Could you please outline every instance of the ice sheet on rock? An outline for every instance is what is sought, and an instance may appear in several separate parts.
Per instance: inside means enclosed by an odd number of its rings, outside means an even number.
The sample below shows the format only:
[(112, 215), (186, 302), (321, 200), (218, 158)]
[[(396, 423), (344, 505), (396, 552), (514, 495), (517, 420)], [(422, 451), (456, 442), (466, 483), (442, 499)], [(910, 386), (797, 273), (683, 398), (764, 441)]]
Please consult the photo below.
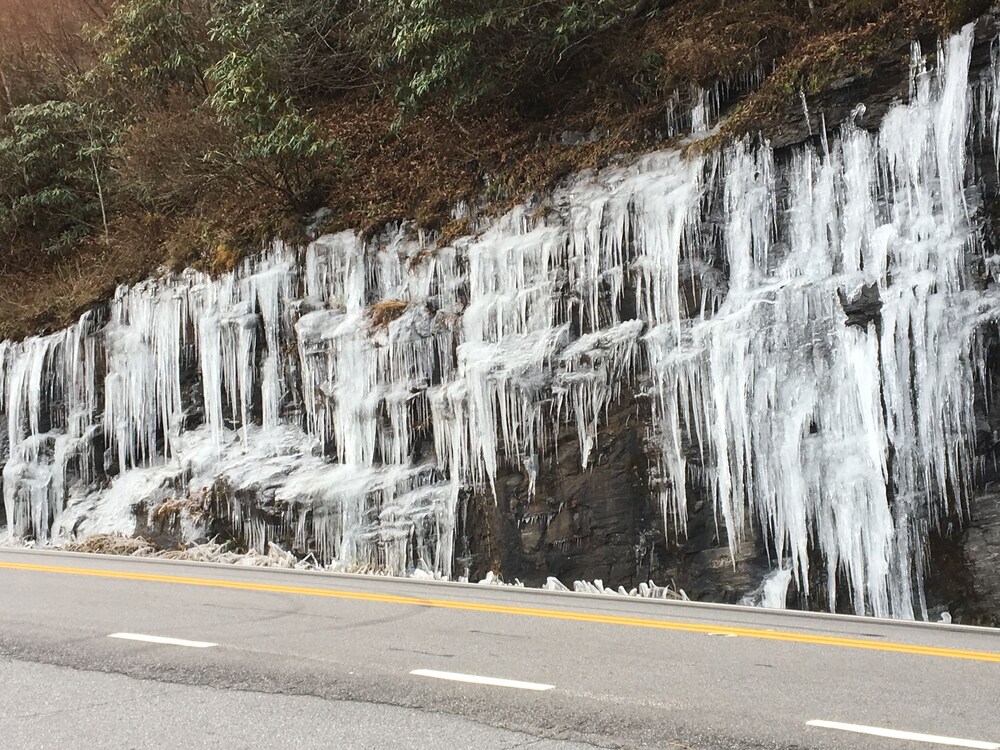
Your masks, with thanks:
[[(835, 607), (837, 582), (846, 582), (856, 611), (911, 618), (919, 599), (926, 531), (954, 509), (949, 498), (961, 498), (972, 469), (972, 363), (982, 359), (973, 335), (983, 297), (972, 291), (964, 270), (964, 253), (976, 239), (967, 208), (966, 144), (970, 135), (968, 69), (973, 36), (971, 26), (947, 42), (932, 73), (915, 53), (911, 102), (892, 109), (874, 137), (849, 126), (823, 150), (802, 149), (781, 169), (766, 145), (738, 143), (724, 155), (717, 192), (725, 208), (721, 229), (723, 257), (729, 269), (728, 289), (714, 314), (697, 316), (676, 331), (656, 326), (647, 337), (662, 410), (661, 440), (672, 517), (683, 525), (685, 459), (692, 449), (707, 457), (710, 486), (732, 549), (752, 519), (765, 532), (777, 560), (788, 558), (797, 584), (808, 595), (810, 550), (818, 546), (826, 565), (830, 608)], [(847, 326), (837, 296), (868, 284), (877, 287), (882, 309), (866, 328)], [(778, 177), (788, 188), (784, 206), (776, 202)]]
[(739, 600), (739, 605), (775, 609), (785, 609), (787, 601), (789, 587), (792, 581), (792, 571), (788, 568), (781, 567), (774, 570), (766, 576), (759, 587)]
[(94, 473), (93, 439), (95, 432), (93, 417), (97, 409), (96, 366), (96, 347), (93, 316), (87, 313), (75, 326), (49, 336), (30, 338), (18, 344), (0, 342), (0, 419), (4, 419), (5, 440), (0, 440), (0, 455), (4, 508), (9, 533), (16, 537), (30, 536), (43, 543), (48, 539), (52, 521), (61, 508), (68, 486), (74, 477), (81, 482), (91, 481)]
[(638, 341), (645, 324), (639, 320), (630, 320), (611, 327), (582, 335), (563, 350), (556, 368), (554, 391), (557, 402), (557, 414), (572, 414), (575, 418), (583, 468), (587, 468), (590, 455), (596, 445), (605, 410), (620, 398), (623, 386), (634, 379), (637, 358), (639, 354)]

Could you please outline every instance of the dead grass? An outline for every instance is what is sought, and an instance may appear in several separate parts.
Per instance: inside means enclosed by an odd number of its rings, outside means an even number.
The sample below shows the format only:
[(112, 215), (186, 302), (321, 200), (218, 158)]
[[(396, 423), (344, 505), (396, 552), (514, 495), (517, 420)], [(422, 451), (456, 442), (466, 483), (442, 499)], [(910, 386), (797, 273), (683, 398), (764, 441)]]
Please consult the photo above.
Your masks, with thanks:
[(0, 274), (0, 338), (17, 338), (66, 326), (100, 301), (110, 298), (118, 284), (135, 282), (146, 276), (158, 264), (155, 243), (137, 243), (133, 246), (95, 242), (79, 250), (71, 256), (56, 260), (43, 257), (15, 272)]
[(191, 266), (210, 273), (230, 271), (246, 253), (260, 247), (267, 240), (276, 236), (293, 240), (302, 238), (290, 231), (287, 223), (273, 203), (257, 204), (261, 197), (245, 190), (234, 189), (213, 204), (213, 213), (163, 215), (134, 210), (125, 212), (111, 225), (107, 236), (101, 234), (62, 256), (50, 256), (28, 248), (0, 265), (0, 339), (17, 339), (62, 328), (76, 321), (85, 312), (109, 300), (119, 285), (136, 283), (162, 268), (175, 271)]
[(80, 541), (68, 543), (62, 546), (64, 551), (125, 556), (139, 556), (143, 557), (155, 555), (160, 550), (157, 546), (141, 537), (128, 537), (110, 534), (102, 534), (89, 536)]
[(196, 522), (208, 515), (210, 500), (210, 495), (206, 491), (191, 496), (179, 497), (169, 499), (156, 506), (151, 513), (151, 521), (158, 523), (165, 524), (176, 523), (185, 513), (192, 522)]
[(371, 319), (373, 328), (378, 329), (383, 329), (388, 327), (390, 323), (400, 318), (405, 312), (409, 306), (409, 302), (402, 300), (384, 300), (373, 305), (368, 308), (368, 313)]
[[(725, 124), (721, 137), (728, 138), (767, 128), (768, 120), (802, 92), (809, 96), (817, 96), (838, 80), (849, 76), (863, 79), (872, 77), (877, 67), (903, 70), (909, 63), (909, 42), (920, 39), (931, 51), (939, 35), (952, 30), (986, 11), (990, 4), (987, 0), (945, 0), (938, 2), (923, 0), (903, 0), (887, 4), (880, 12), (868, 16), (864, 23), (839, 27), (835, 24), (793, 37), (788, 50), (777, 59), (774, 72), (766, 78), (762, 86), (741, 102)], [(855, 4), (861, 0), (833, 4), (833, 11)]]

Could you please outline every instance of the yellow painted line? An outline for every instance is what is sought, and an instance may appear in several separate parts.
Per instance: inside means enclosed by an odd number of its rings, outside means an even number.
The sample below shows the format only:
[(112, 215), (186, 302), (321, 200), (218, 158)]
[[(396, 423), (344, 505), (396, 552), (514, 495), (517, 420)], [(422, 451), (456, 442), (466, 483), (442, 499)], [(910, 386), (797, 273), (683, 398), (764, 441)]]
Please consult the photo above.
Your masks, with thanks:
[(0, 562), (0, 569), (14, 570), (195, 586), (224, 589), (297, 595), (426, 607), (443, 609), (512, 615), (587, 623), (604, 624), (713, 635), (728, 635), (775, 641), (995, 663), (1000, 663), (1000, 653), (954, 649), (890, 642), (869, 641), (861, 639), (712, 624), (699, 624), (665, 620), (469, 602), (305, 587), (133, 572), (5, 562)]

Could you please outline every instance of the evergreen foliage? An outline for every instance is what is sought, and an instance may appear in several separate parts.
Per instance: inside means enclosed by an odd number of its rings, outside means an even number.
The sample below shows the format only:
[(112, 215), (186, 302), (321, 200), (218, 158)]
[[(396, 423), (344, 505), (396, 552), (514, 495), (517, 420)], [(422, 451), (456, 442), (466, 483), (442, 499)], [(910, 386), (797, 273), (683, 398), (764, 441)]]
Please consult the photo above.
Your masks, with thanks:
[(508, 93), (518, 88), (543, 84), (568, 66), (576, 55), (586, 52), (586, 40), (652, 10), (650, 2), (620, 0), (378, 0), (371, 4), (368, 28), (376, 64), (382, 69), (396, 71), (399, 81), (396, 94), (402, 107), (413, 111), (434, 93), (445, 92), (455, 108), (486, 96)]
[(15, 107), (0, 122), (0, 219), (0, 236), (11, 240), (36, 239), (45, 252), (57, 252), (71, 246), (96, 229), (108, 229), (105, 197), (108, 166), (109, 132), (104, 128), (99, 112), (73, 101), (47, 101)]
[(281, 77), (283, 62), (295, 58), (302, 46), (301, 40), (295, 32), (288, 11), (276, 10), (264, 0), (231, 1), (220, 3), (220, 9), (209, 23), (210, 37), (225, 53), (207, 70), (207, 77), (213, 84), (208, 103), (232, 136), (224, 148), (207, 154), (206, 158), (243, 174), (255, 183), (278, 192), (292, 208), (306, 208), (318, 180), (323, 159), (333, 153), (335, 145), (324, 138), (316, 122), (307, 117), (293, 99), (286, 80)]

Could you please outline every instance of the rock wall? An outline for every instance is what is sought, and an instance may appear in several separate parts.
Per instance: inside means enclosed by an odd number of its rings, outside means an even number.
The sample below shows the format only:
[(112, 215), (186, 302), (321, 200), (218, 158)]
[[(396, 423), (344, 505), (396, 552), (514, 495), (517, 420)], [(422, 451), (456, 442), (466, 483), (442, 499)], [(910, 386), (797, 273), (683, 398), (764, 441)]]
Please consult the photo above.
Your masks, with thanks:
[(323, 237), (304, 249), (276, 245), (216, 279), (190, 271), (120, 290), (108, 307), (53, 335), (0, 344), (0, 453), (5, 525), (12, 536), (45, 544), (103, 531), (149, 535), (165, 544), (222, 534), (256, 549), (274, 542), (342, 569), (479, 577), (490, 571), (536, 584), (548, 577), (600, 579), (613, 586), (671, 582), (694, 598), (729, 601), (760, 595), (763, 578), (792, 581), (789, 604), (901, 617), (934, 617), (944, 609), (981, 622), (996, 610), (996, 499), (989, 459), (997, 452), (995, 324), (1000, 312), (992, 208), (997, 200), (1000, 76), (988, 20), (949, 39), (934, 56), (915, 52), (905, 103), (881, 99), (879, 125), (857, 108), (834, 133), (844, 103), (836, 98), (824, 133), (813, 108), (808, 127), (784, 134), (782, 149), (747, 138), (720, 150), (667, 151), (615, 168), (582, 175), (444, 247), (406, 225), (368, 242), (352, 233)]

